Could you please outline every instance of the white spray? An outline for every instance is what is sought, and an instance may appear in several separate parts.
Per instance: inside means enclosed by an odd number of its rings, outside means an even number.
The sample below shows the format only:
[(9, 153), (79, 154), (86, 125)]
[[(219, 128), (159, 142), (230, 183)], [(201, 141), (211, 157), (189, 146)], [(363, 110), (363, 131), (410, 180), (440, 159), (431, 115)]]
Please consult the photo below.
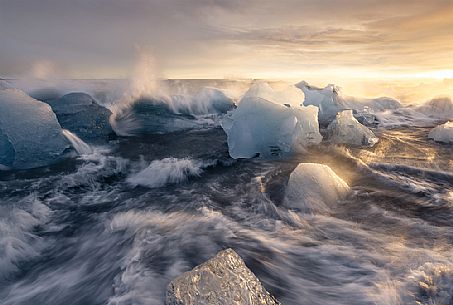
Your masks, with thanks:
[(68, 140), (79, 155), (84, 155), (91, 154), (93, 151), (91, 147), (77, 136), (73, 133), (65, 129), (63, 129), (63, 134)]

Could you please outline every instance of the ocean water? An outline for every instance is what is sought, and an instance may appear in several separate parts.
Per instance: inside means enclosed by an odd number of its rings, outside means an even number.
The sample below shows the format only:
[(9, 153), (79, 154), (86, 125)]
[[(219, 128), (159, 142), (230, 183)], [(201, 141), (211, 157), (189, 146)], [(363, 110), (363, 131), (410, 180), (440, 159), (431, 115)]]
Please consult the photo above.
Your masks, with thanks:
[[(374, 147), (363, 149), (323, 144), (286, 160), (234, 160), (229, 157), (225, 134), (219, 126), (205, 129), (135, 137), (121, 137), (102, 146), (82, 147), (82, 154), (49, 167), (30, 170), (0, 172), (0, 304), (10, 305), (17, 304), (110, 304), (163, 304), (166, 286), (175, 277), (212, 257), (222, 249), (233, 248), (273, 295), (283, 304), (374, 304), (404, 304), (453, 305), (453, 147), (428, 140), (429, 128), (411, 127), (376, 130), (381, 141)], [(329, 165), (353, 190), (346, 198), (314, 213), (305, 213), (283, 207), (284, 192), (290, 173), (303, 161)]]

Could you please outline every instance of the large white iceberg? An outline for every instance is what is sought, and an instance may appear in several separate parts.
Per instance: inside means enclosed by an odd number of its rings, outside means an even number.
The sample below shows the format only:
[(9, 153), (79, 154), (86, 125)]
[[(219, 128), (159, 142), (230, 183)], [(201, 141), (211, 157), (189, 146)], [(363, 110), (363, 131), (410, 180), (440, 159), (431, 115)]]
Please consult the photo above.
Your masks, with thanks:
[(55, 115), (52, 111), (49, 105), (34, 99), (18, 89), (7, 89), (5, 90), (0, 90), (0, 165), (8, 168), (25, 169), (39, 167), (48, 165), (62, 158), (66, 150), (70, 148), (69, 141), (65, 138)]
[(167, 287), (165, 305), (196, 305), (207, 304), (230, 305), (234, 304), (249, 305), (275, 305), (280, 304), (276, 299), (267, 292), (258, 279), (247, 267), (244, 262), (236, 252), (231, 249), (227, 249), (218, 253), (215, 257), (176, 278)]
[(258, 156), (266, 158), (281, 157), (298, 151), (309, 145), (321, 143), (322, 137), (319, 132), (319, 126), (317, 118), (318, 108), (313, 106), (307, 106), (291, 107), (291, 105), (300, 104), (300, 100), (288, 98), (288, 95), (279, 95), (265, 84), (258, 84), (253, 86), (244, 96), (235, 110), (229, 112), (222, 120), (221, 125), (227, 135), (229, 153), (232, 158), (250, 158)]
[(311, 213), (328, 212), (333, 204), (344, 197), (349, 193), (350, 189), (346, 182), (337, 175), (331, 168), (326, 165), (313, 163), (300, 163), (291, 174), (285, 192), (285, 196), (284, 205), (291, 208), (295, 208), (305, 213)]
[(372, 99), (364, 98), (359, 98), (343, 95), (339, 87), (332, 84), (327, 85), (325, 88), (319, 88), (309, 85), (307, 82), (303, 81), (295, 85), (304, 92), (305, 96), (304, 105), (313, 105), (319, 107), (319, 122), (326, 125), (333, 120), (338, 112), (347, 109), (353, 109), (357, 117), (362, 118), (365, 123), (372, 123), (374, 117), (371, 115), (389, 109), (397, 109), (401, 107), (401, 105), (397, 100), (386, 97), (381, 97)]
[(327, 129), (328, 138), (330, 142), (340, 144), (347, 144), (355, 146), (367, 146), (371, 147), (375, 145), (379, 140), (372, 131), (365, 126), (358, 122), (356, 118), (355, 119), (353, 115), (352, 110), (344, 110), (337, 114), (335, 120), (330, 123)]
[(428, 137), (432, 139), (437, 142), (449, 143), (453, 143), (453, 121), (451, 121), (444, 124), (438, 126), (432, 129), (429, 133)]

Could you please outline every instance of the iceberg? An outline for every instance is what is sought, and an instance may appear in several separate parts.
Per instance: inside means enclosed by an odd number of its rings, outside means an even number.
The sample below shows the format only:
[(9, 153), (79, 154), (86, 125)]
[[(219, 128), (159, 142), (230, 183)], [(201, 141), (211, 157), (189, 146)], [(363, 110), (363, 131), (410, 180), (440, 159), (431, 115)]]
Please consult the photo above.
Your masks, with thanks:
[(432, 129), (429, 133), (428, 137), (432, 139), (437, 142), (449, 143), (453, 143), (453, 121), (450, 121), (436, 127)]
[(392, 98), (386, 97), (381, 97), (372, 99), (364, 98), (359, 98), (342, 95), (339, 87), (332, 84), (327, 85), (325, 88), (319, 88), (309, 85), (307, 82), (303, 81), (295, 85), (296, 87), (302, 90), (305, 96), (304, 105), (313, 105), (319, 107), (319, 120), (321, 124), (326, 125), (335, 119), (337, 113), (343, 110), (352, 109), (356, 117), (362, 122), (370, 125), (375, 124), (375, 117), (372, 113), (376, 113), (391, 109), (397, 109), (401, 107), (400, 102)]
[[(258, 156), (266, 158), (280, 157), (291, 154), (300, 150), (307, 146), (320, 143), (322, 139), (317, 118), (318, 108), (313, 106), (306, 107), (302, 106), (295, 108), (290, 106), (296, 101), (288, 100), (269, 90), (266, 85), (260, 85), (251, 88), (244, 96), (235, 110), (229, 112), (221, 121), (221, 125), (227, 135), (227, 140), (230, 156), (235, 159), (240, 158), (250, 158)], [(283, 105), (286, 100), (289, 105)]]
[(257, 97), (271, 102), (277, 104), (284, 105), (288, 107), (295, 108), (303, 106), (303, 102), (305, 97), (303, 92), (294, 86), (289, 86), (281, 90), (277, 91), (272, 88), (268, 83), (261, 81), (254, 83), (244, 95), (242, 99), (248, 98), (252, 98)]
[(335, 120), (331, 122), (328, 126), (327, 131), (328, 138), (330, 142), (340, 144), (347, 144), (355, 146), (367, 146), (371, 147), (375, 145), (379, 140), (372, 131), (365, 126), (359, 123), (353, 115), (352, 110), (344, 110), (337, 114)]
[(341, 110), (346, 108), (344, 101), (339, 97), (338, 92), (338, 87), (332, 84), (330, 84), (324, 88), (318, 88), (310, 85), (304, 81), (303, 81), (295, 85), (299, 88), (304, 92), (305, 98), (303, 104), (307, 106), (311, 105), (315, 106), (319, 108), (319, 113), (318, 118), (321, 124), (325, 124), (329, 123), (334, 119), (336, 114)]
[(22, 91), (17, 89), (0, 90), (0, 163), (2, 167), (18, 169), (26, 169), (39, 167), (48, 165), (57, 161), (64, 157), (66, 150), (70, 149), (69, 142), (65, 137), (55, 115), (47, 104), (34, 99), (29, 96)]
[(208, 304), (229, 305), (233, 304), (250, 305), (273, 305), (280, 304), (274, 297), (267, 292), (255, 275), (248, 269), (244, 262), (236, 252), (231, 249), (227, 249), (218, 253), (215, 257), (196, 267), (192, 270), (181, 275), (169, 284), (166, 293), (165, 305), (189, 305)]
[(346, 182), (339, 177), (331, 168), (326, 165), (314, 163), (300, 163), (290, 175), (285, 192), (284, 206), (291, 208), (295, 208), (305, 213), (311, 213), (328, 212), (331, 205), (343, 198), (349, 193), (350, 189)]
[(91, 96), (85, 93), (76, 92), (74, 93), (67, 94), (60, 98), (48, 101), (47, 102), (55, 113), (60, 124), (64, 128), (79, 136), (83, 140), (89, 142), (101, 142), (109, 139), (113, 132), (109, 122), (111, 111), (104, 107), (99, 105)]

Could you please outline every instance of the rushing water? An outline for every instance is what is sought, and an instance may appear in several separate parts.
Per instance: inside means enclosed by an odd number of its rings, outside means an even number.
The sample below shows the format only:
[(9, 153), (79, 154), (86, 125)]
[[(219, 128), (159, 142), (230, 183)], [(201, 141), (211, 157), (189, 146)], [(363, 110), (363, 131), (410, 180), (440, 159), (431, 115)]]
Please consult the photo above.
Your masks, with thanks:
[[(381, 131), (381, 141), (372, 149), (354, 149), (324, 145), (286, 161), (233, 160), (228, 157), (225, 135), (220, 128), (207, 130), (120, 139), (103, 147), (84, 148), (82, 157), (42, 169), (0, 173), (0, 303), (5, 305), (22, 304), (162, 304), (166, 286), (172, 279), (215, 255), (220, 250), (230, 247), (237, 251), (268, 290), (284, 304), (432, 304), (444, 305), (453, 304), (453, 147), (427, 141), (428, 128), (410, 128)], [(353, 188), (351, 195), (321, 213), (305, 214), (282, 207), (283, 192), (290, 173), (301, 161), (327, 164)]]

